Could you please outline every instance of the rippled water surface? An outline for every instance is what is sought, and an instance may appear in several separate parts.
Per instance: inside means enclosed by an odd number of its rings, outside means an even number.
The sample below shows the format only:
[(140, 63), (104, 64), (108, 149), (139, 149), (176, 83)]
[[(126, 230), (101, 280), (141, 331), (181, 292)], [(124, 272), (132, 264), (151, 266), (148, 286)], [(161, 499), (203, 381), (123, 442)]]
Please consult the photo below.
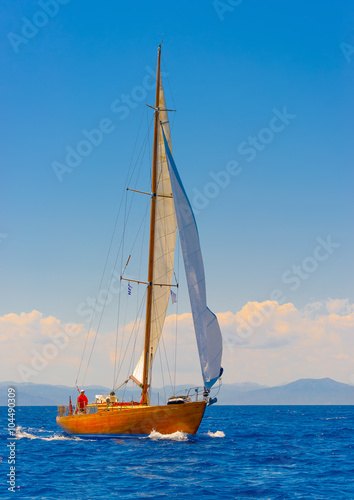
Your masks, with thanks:
[(354, 499), (354, 406), (297, 406), (241, 407), (216, 405), (207, 409), (197, 436), (193, 436), (177, 433), (167, 436), (154, 432), (149, 436), (83, 439), (68, 436), (57, 427), (55, 421), (56, 407), (21, 407), (16, 409), (16, 493), (7, 492), (8, 457), (7, 408), (0, 408), (1, 424), (1, 498), (52, 499), (104, 499), (112, 497), (123, 499), (166, 498), (190, 499), (199, 498), (235, 499), (242, 498), (271, 499), (310, 499), (323, 500)]

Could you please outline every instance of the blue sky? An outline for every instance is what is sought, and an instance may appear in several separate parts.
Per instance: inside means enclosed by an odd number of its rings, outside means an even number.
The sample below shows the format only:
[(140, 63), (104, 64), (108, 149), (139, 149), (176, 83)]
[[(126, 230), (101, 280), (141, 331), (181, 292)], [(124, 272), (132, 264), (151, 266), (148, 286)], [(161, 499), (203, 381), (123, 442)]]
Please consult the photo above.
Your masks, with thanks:
[[(166, 96), (170, 107), (176, 108), (172, 131), (173, 153), (191, 203), (204, 194), (205, 207), (197, 215), (207, 277), (209, 306), (217, 313), (238, 312), (248, 303), (269, 301), (275, 288), (300, 311), (309, 303), (327, 303), (328, 299), (353, 302), (353, 143), (352, 136), (354, 48), (351, 60), (350, 47), (354, 46), (352, 2), (346, 1), (314, 3), (249, 0), (238, 2), (152, 2), (119, 3), (69, 0), (61, 3), (7, 1), (1, 4), (2, 104), (2, 166), (0, 235), (1, 275), (0, 315), (28, 313), (36, 309), (45, 317), (53, 316), (63, 323), (78, 322), (77, 305), (96, 292), (145, 101), (134, 101), (125, 120), (111, 106), (125, 95), (132, 97), (156, 65), (156, 49), (163, 37), (163, 70), (167, 73)], [(59, 182), (53, 170), (53, 162), (65, 163), (66, 147), (75, 148), (84, 137), (82, 131), (95, 129), (105, 119), (110, 132), (103, 134), (102, 142)], [(209, 183), (223, 176), (229, 162), (238, 162), (241, 171), (214, 195)], [(318, 239), (335, 243), (326, 259), (313, 261)], [(283, 274), (293, 277), (295, 264), (307, 275), (293, 291)], [(187, 312), (187, 301), (181, 301), (179, 313)], [(276, 123), (279, 130), (269, 133), (270, 123)], [(279, 382), (292, 376), (279, 373)], [(350, 380), (351, 372), (337, 377)], [(275, 117), (286, 114), (285, 123)], [(255, 136), (258, 146), (249, 146)], [(42, 13), (49, 8), (52, 18)]]

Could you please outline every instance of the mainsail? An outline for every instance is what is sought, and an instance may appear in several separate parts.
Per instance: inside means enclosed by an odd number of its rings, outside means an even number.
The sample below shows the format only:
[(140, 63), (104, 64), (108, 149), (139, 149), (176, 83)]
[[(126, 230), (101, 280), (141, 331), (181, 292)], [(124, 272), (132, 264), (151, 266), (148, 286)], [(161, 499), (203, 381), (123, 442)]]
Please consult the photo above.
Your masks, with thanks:
[[(156, 171), (156, 211), (155, 224), (153, 278), (151, 324), (149, 356), (149, 370), (151, 366), (159, 341), (161, 335), (170, 296), (170, 284), (172, 283), (175, 247), (176, 243), (177, 224), (172, 194), (171, 184), (167, 165), (164, 140), (160, 126), (157, 131), (157, 160)], [(171, 149), (170, 131), (168, 115), (166, 109), (164, 94), (161, 78), (160, 77), (159, 96), (159, 119), (164, 125), (164, 129), (167, 143)], [(144, 353), (142, 353), (133, 373), (133, 377), (140, 383), (143, 383), (143, 375)]]
[(210, 389), (220, 376), (222, 371), (221, 365), (222, 349), (222, 338), (217, 318), (208, 308), (206, 302), (206, 291), (204, 269), (197, 227), (192, 208), (190, 204), (177, 170), (169, 145), (165, 125), (161, 122), (161, 127), (163, 135), (175, 209), (176, 213), (183, 258), (187, 281), (194, 325), (202, 371), (205, 387)]

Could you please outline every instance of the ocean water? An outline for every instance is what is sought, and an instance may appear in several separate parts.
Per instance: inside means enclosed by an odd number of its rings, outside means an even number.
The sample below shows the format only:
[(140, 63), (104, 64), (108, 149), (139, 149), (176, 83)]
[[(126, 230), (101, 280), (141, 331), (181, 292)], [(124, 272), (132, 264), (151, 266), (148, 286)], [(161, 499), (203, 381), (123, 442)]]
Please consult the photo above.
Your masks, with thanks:
[[(125, 499), (246, 499), (306, 499), (327, 500), (354, 499), (354, 406), (240, 406), (214, 406), (207, 409), (197, 436), (190, 436), (180, 433), (164, 436), (155, 432), (148, 436), (84, 439), (68, 436), (55, 425), (56, 407), (20, 407), (16, 409), (16, 439), (9, 439), (7, 428), (7, 408), (0, 407), (1, 427), (1, 473), (0, 498), (86, 500), (114, 498)], [(8, 460), (10, 448), (5, 445), (15, 441), (16, 465), (16, 480), (15, 493), (9, 492), (7, 483), (9, 468)]]

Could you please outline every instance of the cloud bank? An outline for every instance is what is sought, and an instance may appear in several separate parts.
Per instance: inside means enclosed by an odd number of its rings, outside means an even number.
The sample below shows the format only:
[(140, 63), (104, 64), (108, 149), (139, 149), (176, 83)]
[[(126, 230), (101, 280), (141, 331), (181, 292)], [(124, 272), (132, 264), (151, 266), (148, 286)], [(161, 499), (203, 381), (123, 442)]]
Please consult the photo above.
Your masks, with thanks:
[[(301, 311), (291, 303), (281, 305), (274, 301), (248, 302), (238, 313), (224, 312), (217, 314), (223, 336), (224, 346), (223, 361), (224, 373), (223, 382), (228, 383), (249, 381), (270, 385), (275, 385), (303, 378), (316, 378), (329, 377), (345, 383), (354, 383), (354, 305), (347, 299), (329, 299), (325, 301), (308, 303)], [(87, 333), (82, 324), (67, 324), (52, 316), (45, 317), (38, 310), (30, 313), (10, 314), (0, 317), (1, 366), (0, 375), (2, 380), (8, 380), (72, 385), (77, 373)], [(166, 317), (163, 340), (160, 344), (160, 350), (155, 359), (155, 385), (174, 383), (174, 365), (177, 358), (177, 384), (201, 384), (201, 377), (191, 313)], [(85, 379), (86, 384), (111, 385), (115, 352), (115, 332), (104, 332), (97, 339), (95, 351)], [(118, 342), (118, 359), (123, 358), (124, 351), (135, 344), (136, 348), (134, 356), (121, 365), (121, 379), (125, 378), (140, 354), (141, 343), (137, 342), (132, 325), (126, 325), (124, 338)], [(92, 331), (88, 340), (87, 358), (95, 335)], [(175, 360), (174, 349), (177, 342), (177, 357)]]

